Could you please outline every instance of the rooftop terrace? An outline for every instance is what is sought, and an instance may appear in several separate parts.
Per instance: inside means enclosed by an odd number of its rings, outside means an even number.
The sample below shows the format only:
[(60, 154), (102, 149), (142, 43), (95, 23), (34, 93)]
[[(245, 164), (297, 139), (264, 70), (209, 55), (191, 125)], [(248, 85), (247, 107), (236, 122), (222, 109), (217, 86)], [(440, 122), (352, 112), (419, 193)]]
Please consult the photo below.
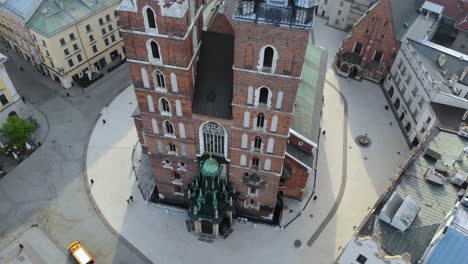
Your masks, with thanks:
[(235, 19), (247, 20), (256, 23), (263, 23), (284, 26), (306, 28), (312, 28), (313, 22), (315, 1), (313, 0), (295, 0), (291, 1), (277, 0), (276, 1), (270, 0), (240, 0), (237, 9), (234, 14)]

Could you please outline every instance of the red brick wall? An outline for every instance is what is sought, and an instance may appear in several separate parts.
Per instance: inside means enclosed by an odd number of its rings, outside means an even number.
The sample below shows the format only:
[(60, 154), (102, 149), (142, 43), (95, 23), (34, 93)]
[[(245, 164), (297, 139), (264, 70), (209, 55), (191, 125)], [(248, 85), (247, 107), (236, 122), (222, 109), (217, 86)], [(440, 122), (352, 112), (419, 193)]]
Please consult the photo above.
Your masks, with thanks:
[[(261, 49), (266, 45), (270, 45), (274, 47), (278, 53), (278, 58), (275, 73), (280, 74), (285, 74), (299, 77), (303, 66), (305, 52), (309, 37), (310, 30), (294, 29), (286, 27), (282, 27), (266, 25), (258, 25), (253, 23), (235, 22), (234, 27), (236, 36), (235, 41), (235, 52), (234, 63), (236, 67), (256, 70), (258, 60)], [(246, 48), (249, 44), (253, 49), (253, 68), (248, 67), (245, 63)]]
[(284, 162), (285, 166), (291, 167), (291, 178), (284, 182), (284, 186), (286, 187), (285, 194), (287, 196), (298, 199), (303, 199), (303, 197), (309, 175), (307, 168), (306, 168), (296, 161), (287, 155), (286, 156)]
[(293, 134), (291, 132), (289, 139), (289, 144), (293, 144), (293, 145), (307, 153), (312, 154), (313, 154), (313, 146), (307, 143), (301, 139), (297, 137)]
[[(368, 65), (372, 60), (375, 52), (379, 50), (385, 53), (384, 54), (382, 61), (388, 68), (385, 69), (382, 76), (386, 75), (394, 60), (394, 56), (397, 54), (400, 47), (400, 41), (396, 39), (395, 33), (393, 27), (391, 11), (391, 5), (390, 0), (382, 0), (357, 24), (351, 29), (350, 37), (345, 40), (339, 53), (353, 52), (353, 49), (356, 42), (359, 42), (363, 44), (362, 53), (363, 59), (360, 66), (364, 69), (368, 69)], [(373, 43), (369, 43), (372, 39)]]
[(234, 34), (234, 30), (232, 26), (229, 21), (224, 14), (222, 14), (218, 13), (212, 22), (208, 29), (208, 31), (226, 34), (232, 35)]

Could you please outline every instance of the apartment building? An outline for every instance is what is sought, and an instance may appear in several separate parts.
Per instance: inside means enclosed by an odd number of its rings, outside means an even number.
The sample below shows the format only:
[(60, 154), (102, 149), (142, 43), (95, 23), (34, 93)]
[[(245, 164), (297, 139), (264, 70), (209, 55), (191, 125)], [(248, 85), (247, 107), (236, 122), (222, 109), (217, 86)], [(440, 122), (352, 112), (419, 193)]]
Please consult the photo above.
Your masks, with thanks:
[(350, 30), (353, 26), (359, 19), (365, 15), (365, 14), (374, 3), (378, 1), (374, 0), (319, 0), (317, 14), (323, 17), (328, 18), (328, 25), (346, 31)]
[(393, 108), (397, 118), (403, 128), (403, 133), (409, 144), (416, 147), (437, 118), (437, 108), (440, 104), (464, 109), (468, 109), (468, 55), (450, 48), (453, 44), (447, 42), (445, 47), (434, 42), (448, 31), (444, 25), (443, 11), (444, 7), (431, 3), (431, 5), (424, 5), (420, 8), (422, 12), (412, 25), (403, 39), (402, 44), (388, 75), (383, 84), (383, 88), (389, 101), (389, 105)]
[(76, 84), (92, 80), (102, 72), (106, 70), (106, 66), (117, 62), (126, 57), (118, 25), (118, 17), (115, 11), (120, 3), (120, 0), (44, 0), (32, 16), (27, 25), (38, 50), (40, 59), (48, 75), (67, 89)]
[(26, 60), (41, 70), (41, 62), (35, 45), (32, 39), (26, 24), (41, 2), (40, 0), (0, 0), (0, 38), (6, 46), (19, 54)]
[(4, 65), (7, 61), (7, 57), (0, 53), (0, 126), (7, 121), (8, 116), (18, 116), (22, 118), (25, 118), (29, 116), (29, 111), (26, 105), (22, 101), (20, 96), (17, 92), (7, 72)]

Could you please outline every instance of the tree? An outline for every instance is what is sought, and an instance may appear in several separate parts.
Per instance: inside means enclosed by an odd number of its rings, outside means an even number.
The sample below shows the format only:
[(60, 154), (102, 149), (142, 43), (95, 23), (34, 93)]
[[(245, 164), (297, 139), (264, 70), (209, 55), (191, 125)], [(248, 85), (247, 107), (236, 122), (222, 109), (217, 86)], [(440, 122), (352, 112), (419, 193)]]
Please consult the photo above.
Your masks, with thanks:
[(31, 136), (30, 134), (34, 132), (36, 128), (33, 123), (27, 120), (22, 119), (16, 116), (9, 116), (6, 123), (4, 123), (0, 131), (3, 135), (9, 142), (11, 145), (15, 146), (20, 149), (25, 148), (25, 143), (29, 141)]

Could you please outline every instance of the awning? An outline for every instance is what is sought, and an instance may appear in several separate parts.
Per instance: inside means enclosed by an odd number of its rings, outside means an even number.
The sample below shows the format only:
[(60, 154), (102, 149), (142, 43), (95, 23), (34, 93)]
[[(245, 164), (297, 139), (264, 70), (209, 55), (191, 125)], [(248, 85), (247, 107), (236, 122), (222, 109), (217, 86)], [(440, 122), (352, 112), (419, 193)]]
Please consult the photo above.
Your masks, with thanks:
[(444, 6), (439, 5), (435, 3), (429, 1), (425, 1), (421, 8), (424, 10), (426, 10), (434, 13), (441, 14), (444, 8)]

